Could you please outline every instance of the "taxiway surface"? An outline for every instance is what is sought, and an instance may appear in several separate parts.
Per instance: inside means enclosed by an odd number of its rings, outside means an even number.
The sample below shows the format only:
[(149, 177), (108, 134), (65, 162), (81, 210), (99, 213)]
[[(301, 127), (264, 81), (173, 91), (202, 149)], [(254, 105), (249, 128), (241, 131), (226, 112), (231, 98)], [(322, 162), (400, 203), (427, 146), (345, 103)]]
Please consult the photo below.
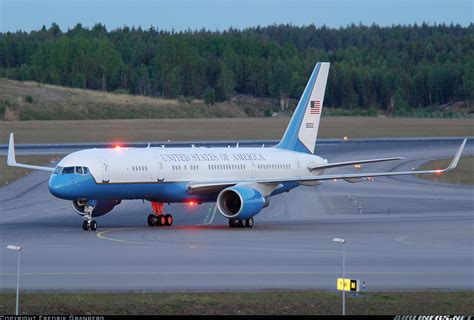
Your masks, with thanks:
[[(100, 228), (95, 232), (81, 230), (82, 218), (73, 212), (70, 202), (56, 199), (49, 194), (47, 186), (48, 173), (35, 172), (0, 190), (0, 290), (14, 289), (16, 285), (16, 254), (5, 248), (9, 244), (18, 244), (24, 248), (21, 254), (21, 288), (32, 290), (88, 290), (111, 291), (123, 290), (144, 291), (298, 289), (333, 289), (342, 271), (342, 247), (331, 240), (335, 237), (346, 238), (346, 276), (364, 281), (367, 290), (430, 289), (474, 289), (474, 194), (472, 186), (434, 182), (413, 177), (378, 178), (371, 182), (351, 184), (343, 181), (328, 181), (317, 187), (300, 187), (288, 193), (271, 198), (269, 207), (255, 217), (255, 227), (251, 229), (228, 229), (226, 221), (211, 204), (189, 207), (182, 205), (165, 206), (165, 211), (174, 215), (174, 225), (170, 227), (147, 227), (145, 218), (151, 211), (150, 203), (138, 201), (124, 201), (107, 215), (96, 219)], [(409, 170), (430, 159), (451, 157), (462, 140), (434, 140), (354, 141), (350, 143), (320, 143), (316, 152), (330, 161), (338, 161), (390, 156), (405, 156), (405, 160), (363, 166), (363, 171)], [(474, 144), (469, 140), (463, 155), (474, 154)], [(355, 171), (355, 168), (342, 168), (338, 171)]]

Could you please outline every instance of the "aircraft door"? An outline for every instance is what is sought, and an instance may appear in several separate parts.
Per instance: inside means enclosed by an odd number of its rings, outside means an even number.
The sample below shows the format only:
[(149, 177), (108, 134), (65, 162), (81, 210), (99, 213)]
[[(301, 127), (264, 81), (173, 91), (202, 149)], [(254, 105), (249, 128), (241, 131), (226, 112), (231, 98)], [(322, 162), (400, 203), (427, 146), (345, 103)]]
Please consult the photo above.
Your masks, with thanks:
[(156, 178), (157, 181), (160, 182), (164, 181), (164, 164), (157, 159), (159, 158), (155, 158), (155, 162)]
[(256, 177), (256, 169), (255, 162), (253, 161), (251, 161), (250, 166), (250, 178), (253, 179)]
[(100, 157), (98, 157), (98, 159), (101, 165), (102, 169), (102, 183), (108, 183), (110, 180), (110, 174), (109, 170), (108, 165), (104, 158)]

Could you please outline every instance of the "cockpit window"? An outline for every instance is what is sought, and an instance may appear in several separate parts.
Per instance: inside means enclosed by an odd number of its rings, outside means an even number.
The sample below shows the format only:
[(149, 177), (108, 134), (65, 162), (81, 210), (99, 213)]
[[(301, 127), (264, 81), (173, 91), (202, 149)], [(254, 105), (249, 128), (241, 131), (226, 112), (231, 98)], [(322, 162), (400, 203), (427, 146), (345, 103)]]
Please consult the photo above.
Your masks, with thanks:
[(65, 167), (57, 166), (54, 172), (54, 174), (71, 174), (75, 173), (77, 174), (86, 175), (90, 173), (90, 170), (86, 167), (79, 166), (73, 167)]
[(86, 175), (89, 174), (90, 171), (89, 170), (87, 167), (82, 167), (79, 166), (75, 167), (75, 172), (82, 175)]
[(54, 171), (53, 174), (60, 174), (63, 168), (64, 167), (58, 166), (57, 166)]
[(70, 174), (74, 173), (74, 167), (64, 167), (62, 171), (62, 174)]

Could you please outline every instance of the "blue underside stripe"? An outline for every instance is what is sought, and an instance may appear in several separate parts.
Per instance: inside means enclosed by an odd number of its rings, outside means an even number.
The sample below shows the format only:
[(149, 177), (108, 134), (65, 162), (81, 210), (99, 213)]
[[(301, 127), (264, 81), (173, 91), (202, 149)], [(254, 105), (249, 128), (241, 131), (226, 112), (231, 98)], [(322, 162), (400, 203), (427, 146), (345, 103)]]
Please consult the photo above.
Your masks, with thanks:
[[(97, 184), (91, 175), (77, 175), (51, 175), (49, 185), (50, 192), (57, 197), (69, 200), (74, 200), (83, 198), (87, 199), (104, 200), (135, 199), (145, 199), (160, 202), (185, 202), (192, 199), (204, 202), (214, 202), (217, 198), (218, 192), (214, 193), (194, 195), (188, 193), (186, 182), (143, 183), (123, 183)], [(289, 190), (298, 186), (298, 184), (293, 182), (284, 183), (282, 187), (274, 191), (271, 195), (275, 195)]]

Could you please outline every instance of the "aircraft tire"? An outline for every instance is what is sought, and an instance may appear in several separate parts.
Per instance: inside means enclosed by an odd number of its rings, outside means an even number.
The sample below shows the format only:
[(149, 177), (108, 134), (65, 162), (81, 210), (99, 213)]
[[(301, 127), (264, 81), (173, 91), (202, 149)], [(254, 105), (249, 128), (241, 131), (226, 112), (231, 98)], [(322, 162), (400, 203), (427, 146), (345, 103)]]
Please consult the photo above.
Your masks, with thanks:
[(246, 227), (248, 228), (252, 228), (254, 224), (254, 220), (253, 217), (251, 217), (247, 219), (246, 222)]
[(149, 214), (147, 220), (148, 226), (153, 227), (151, 226), (155, 226), (155, 216), (153, 214)]
[(158, 226), (164, 226), (166, 224), (166, 220), (164, 215), (158, 215), (155, 219), (155, 225)]
[(173, 223), (173, 218), (171, 214), (166, 214), (165, 216), (164, 214), (165, 220), (165, 225), (167, 226), (171, 226)]

